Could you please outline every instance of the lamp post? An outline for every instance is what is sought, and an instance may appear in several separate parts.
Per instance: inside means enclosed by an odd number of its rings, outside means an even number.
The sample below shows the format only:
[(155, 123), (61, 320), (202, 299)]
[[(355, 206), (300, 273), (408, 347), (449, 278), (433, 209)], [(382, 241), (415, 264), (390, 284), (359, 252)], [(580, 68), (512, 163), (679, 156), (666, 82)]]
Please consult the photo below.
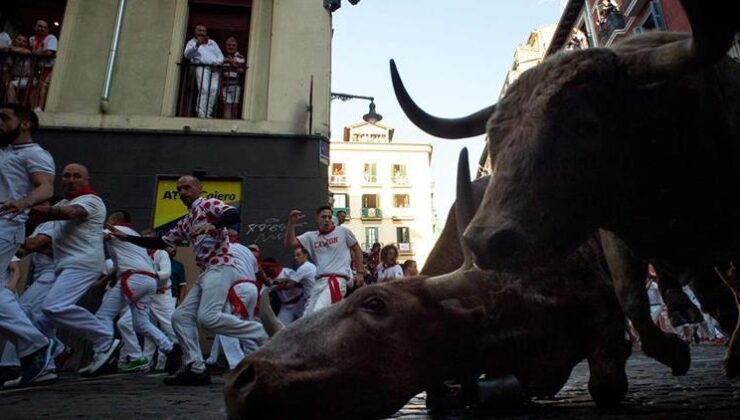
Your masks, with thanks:
[(373, 124), (375, 124), (383, 119), (382, 115), (376, 112), (376, 106), (374, 102), (374, 97), (368, 96), (355, 95), (342, 93), (331, 92), (331, 100), (338, 99), (344, 102), (348, 101), (352, 99), (359, 99), (366, 100), (370, 101), (369, 108), (369, 112), (362, 117), (364, 121)]

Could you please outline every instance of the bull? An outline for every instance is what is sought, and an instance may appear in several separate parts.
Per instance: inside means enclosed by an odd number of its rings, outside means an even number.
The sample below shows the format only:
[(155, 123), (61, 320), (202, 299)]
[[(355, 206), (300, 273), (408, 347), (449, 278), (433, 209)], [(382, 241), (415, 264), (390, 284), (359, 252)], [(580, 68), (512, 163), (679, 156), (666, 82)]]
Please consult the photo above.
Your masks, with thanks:
[[(474, 268), (468, 251), (452, 257), (459, 269), (438, 276), (409, 278), (361, 288), (339, 303), (282, 328), (267, 304), (263, 305), (262, 317), (268, 332), (274, 334), (267, 344), (244, 360), (227, 379), (225, 394), (227, 410), (231, 418), (378, 418), (392, 415), (417, 393), (446, 379), (476, 377), (482, 373), (492, 378), (515, 375), (527, 396), (552, 396), (565, 384), (573, 367), (585, 358), (590, 366), (589, 390), (596, 404), (607, 407), (621, 401), (627, 390), (625, 363), (631, 348), (624, 338), (624, 316), (609, 284), (598, 241), (587, 241), (558, 266), (524, 275), (513, 276)], [(480, 202), (485, 183), (479, 180), (474, 186), (477, 193), (471, 192), (466, 156), (459, 171), (456, 225), (461, 233), (473, 213), (473, 201)], [(449, 219), (445, 231), (455, 230)], [(427, 265), (426, 270), (447, 270)], [(527, 276), (537, 277), (537, 281), (526, 281)]]
[[(598, 230), (621, 304), (643, 338), (643, 350), (673, 368), (674, 375), (684, 373), (689, 365), (688, 348), (671, 335), (662, 333), (650, 322), (647, 300), (642, 286), (647, 262), (651, 262), (662, 272), (699, 286), (715, 282), (712, 267), (738, 256), (740, 241), (740, 171), (740, 66), (725, 55), (738, 28), (734, 14), (697, 0), (681, 0), (694, 34), (656, 32), (635, 36), (610, 47), (558, 53), (520, 76), (499, 103), (460, 119), (443, 119), (428, 115), (412, 102), (393, 67), (395, 91), (406, 114), (421, 128), (439, 137), (458, 138), (488, 133), (490, 157), (496, 169), (480, 205), (464, 236), (481, 268), (517, 271), (558, 261)], [(739, 323), (735, 331), (723, 366), (730, 378), (740, 373)], [(719, 270), (738, 301), (739, 282), (731, 270)]]

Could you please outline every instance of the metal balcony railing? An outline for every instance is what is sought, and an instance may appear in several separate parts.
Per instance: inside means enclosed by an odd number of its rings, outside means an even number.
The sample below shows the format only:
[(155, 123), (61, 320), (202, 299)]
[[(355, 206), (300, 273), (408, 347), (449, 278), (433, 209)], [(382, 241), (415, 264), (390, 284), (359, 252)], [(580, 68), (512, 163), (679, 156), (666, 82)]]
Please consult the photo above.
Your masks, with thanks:
[(399, 249), (399, 253), (402, 254), (413, 254), (413, 243), (409, 242), (398, 242), (397, 245)]
[(0, 102), (5, 102), (23, 105), (33, 109), (38, 107), (43, 108), (53, 68), (53, 58), (27, 53), (8, 51), (0, 51), (0, 74), (2, 78), (0, 86)]
[(624, 29), (625, 23), (622, 13), (613, 9), (608, 11), (600, 22), (598, 33), (599, 35), (600, 45), (605, 46), (612, 34), (615, 30)]
[(335, 185), (347, 185), (347, 177), (344, 175), (331, 175), (330, 178), (330, 184)]
[(365, 184), (377, 184), (377, 176), (373, 174), (363, 174), (363, 180)]
[(402, 186), (409, 185), (409, 180), (407, 176), (395, 175), (396, 176), (392, 176), (392, 182), (393, 184), (398, 186), (398, 185)]
[(244, 83), (247, 66), (219, 65), (211, 65), (188, 63), (179, 63), (181, 75), (178, 99), (177, 116), (182, 117), (214, 118), (225, 119), (240, 119), (242, 109), (244, 93)]
[(361, 213), (362, 220), (363, 219), (382, 219), (382, 210), (379, 208), (371, 208), (363, 207)]

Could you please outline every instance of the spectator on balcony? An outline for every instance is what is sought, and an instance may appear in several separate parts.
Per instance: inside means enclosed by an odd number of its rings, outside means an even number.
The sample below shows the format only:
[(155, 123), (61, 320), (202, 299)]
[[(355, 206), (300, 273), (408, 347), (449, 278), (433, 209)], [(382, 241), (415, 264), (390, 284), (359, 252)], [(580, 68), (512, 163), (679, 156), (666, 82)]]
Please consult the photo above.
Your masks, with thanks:
[(619, 11), (617, 5), (611, 0), (601, 0), (599, 3), (599, 23), (602, 24), (606, 23), (607, 19), (611, 14)]
[(196, 111), (199, 118), (211, 118), (213, 115), (213, 111), (219, 87), (219, 74), (217, 66), (223, 65), (224, 57), (219, 47), (216, 42), (207, 36), (207, 28), (203, 25), (196, 25), (194, 29), (194, 37), (187, 42), (184, 52), (184, 57), (190, 61), (194, 66), (197, 86), (198, 98), (196, 105)]
[(409, 277), (418, 276), (419, 272), (417, 266), (417, 262), (414, 260), (411, 259), (404, 261), (403, 266), (402, 264), (403, 272), (405, 277)]
[(567, 45), (567, 50), (578, 50), (587, 48), (588, 46), (585, 35), (582, 31), (577, 28), (573, 28), (570, 38)]
[(52, 71), (58, 46), (58, 40), (54, 35), (49, 33), (49, 26), (47, 22), (43, 20), (37, 20), (34, 27), (35, 35), (29, 38), (30, 48), (33, 54), (39, 57), (37, 61), (38, 74), (34, 89), (34, 93), (32, 97), (32, 103), (35, 111), (42, 111), (45, 107), (46, 97), (51, 79), (52, 75)]
[(246, 61), (243, 55), (237, 51), (238, 45), (236, 38), (230, 36), (225, 43), (225, 49), (223, 81), (222, 99), (224, 104), (224, 112), (223, 117), (227, 119), (237, 118), (242, 98), (242, 88), (244, 81), (245, 65)]
[(3, 75), (3, 84), (6, 88), (7, 102), (11, 103), (28, 102), (18, 100), (18, 93), (22, 91), (28, 92), (34, 72), (33, 64), (29, 47), (29, 40), (25, 35), (17, 34), (12, 45), (8, 50), (11, 54), (5, 62), (6, 66)]

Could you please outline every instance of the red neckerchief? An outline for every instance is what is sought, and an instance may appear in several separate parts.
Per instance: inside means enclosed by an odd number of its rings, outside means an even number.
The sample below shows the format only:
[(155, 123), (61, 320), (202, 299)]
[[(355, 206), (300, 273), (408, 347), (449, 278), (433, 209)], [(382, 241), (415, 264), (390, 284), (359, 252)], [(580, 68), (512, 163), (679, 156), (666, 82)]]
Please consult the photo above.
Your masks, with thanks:
[(49, 35), (50, 34), (48, 34), (43, 37), (39, 37), (38, 35), (35, 35), (34, 40), (34, 46), (33, 50), (36, 51), (37, 51), (42, 47), (45, 40)]
[(264, 270), (267, 268), (273, 268), (275, 273), (274, 276), (268, 276), (272, 279), (276, 279), (282, 271), (282, 267), (279, 263), (265, 262), (260, 262), (259, 264), (262, 269)]
[(147, 249), (147, 252), (150, 258), (154, 259), (154, 255), (157, 251), (157, 249)]
[(333, 223), (329, 228), (325, 230), (319, 229), (319, 233), (323, 235), (326, 235), (334, 231), (336, 227)]
[(76, 193), (66, 193), (64, 194), (64, 198), (68, 200), (71, 200), (84, 195), (100, 195), (92, 189), (89, 185), (85, 185), (81, 190)]

